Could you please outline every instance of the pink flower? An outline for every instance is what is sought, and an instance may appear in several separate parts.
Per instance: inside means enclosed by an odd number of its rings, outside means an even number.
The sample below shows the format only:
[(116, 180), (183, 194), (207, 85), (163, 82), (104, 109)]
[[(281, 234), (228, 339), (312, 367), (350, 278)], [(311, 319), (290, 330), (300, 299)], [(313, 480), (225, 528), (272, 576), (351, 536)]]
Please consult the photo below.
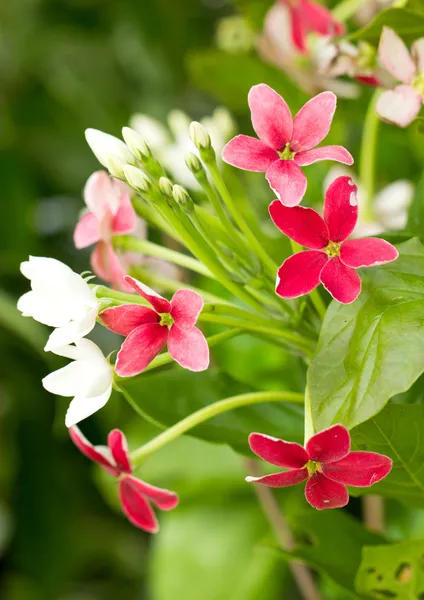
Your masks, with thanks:
[(293, 119), (289, 108), (284, 99), (264, 83), (251, 87), (248, 99), (251, 112), (253, 126), (260, 139), (242, 135), (236, 136), (223, 149), (222, 156), (224, 161), (236, 167), (251, 171), (266, 172), (266, 177), (271, 187), (285, 206), (295, 206), (300, 203), (305, 193), (307, 185), (306, 177), (300, 168), (322, 160), (333, 160), (350, 165), (354, 162), (348, 150), (340, 146), (326, 146), (312, 149), (328, 135), (336, 107), (336, 96), (331, 92), (327, 91), (319, 94), (307, 102)]
[(183, 367), (192, 371), (203, 371), (209, 366), (209, 350), (206, 338), (195, 325), (204, 303), (202, 297), (194, 291), (183, 289), (178, 290), (170, 301), (162, 297), (147, 286), (127, 275), (124, 280), (139, 294), (149, 302), (153, 309), (137, 304), (127, 304), (106, 309), (100, 316), (104, 324), (111, 330), (127, 337), (118, 353), (115, 368), (117, 374), (122, 377), (130, 377), (138, 374), (145, 369), (167, 344), (169, 352), (173, 359)]
[(131, 203), (129, 188), (121, 182), (113, 179), (104, 171), (97, 171), (91, 175), (86, 184), (84, 191), (84, 200), (89, 210), (81, 217), (74, 231), (74, 241), (76, 248), (82, 248), (96, 244), (91, 256), (91, 263), (93, 270), (99, 277), (121, 289), (126, 289), (122, 283), (125, 272), (123, 265), (114, 250), (111, 242), (113, 235), (122, 235), (134, 231), (137, 225), (137, 218)]
[(335, 299), (342, 303), (349, 304), (357, 298), (361, 290), (361, 281), (355, 269), (383, 264), (394, 260), (399, 256), (396, 248), (383, 239), (373, 238), (346, 240), (353, 231), (358, 218), (357, 187), (349, 177), (343, 176), (333, 181), (326, 192), (324, 206), (324, 219), (314, 209), (301, 207), (286, 208), (277, 199), (270, 204), (269, 211), (274, 224), (286, 235), (299, 244), (309, 249), (295, 254), (286, 259), (278, 271), (276, 293), (283, 298), (294, 298), (309, 293), (321, 283)]
[(178, 502), (178, 497), (176, 493), (153, 486), (133, 476), (129, 458), (129, 454), (125, 435), (119, 430), (115, 429), (108, 434), (108, 446), (93, 446), (84, 436), (78, 427), (74, 426), (69, 429), (71, 439), (80, 451), (91, 460), (98, 464), (109, 474), (118, 478), (119, 494), (122, 510), (131, 523), (137, 527), (149, 533), (157, 533), (160, 528), (150, 503), (151, 502), (160, 509), (167, 511), (177, 506)]
[(382, 63), (393, 76), (402, 83), (393, 89), (384, 91), (378, 100), (376, 108), (378, 115), (384, 120), (402, 127), (408, 126), (419, 114), (424, 98), (424, 38), (417, 39), (412, 46), (412, 58), (402, 39), (390, 28), (384, 26), (379, 45), (379, 56)]
[(349, 502), (349, 496), (346, 485), (358, 487), (368, 487), (382, 480), (392, 469), (392, 460), (386, 456), (371, 452), (350, 452), (350, 434), (344, 426), (337, 424), (310, 437), (304, 449), (300, 444), (288, 442), (259, 433), (252, 433), (249, 437), (249, 444), (252, 451), (264, 460), (272, 464), (289, 470), (261, 477), (247, 477), (245, 481), (258, 483), (271, 487), (287, 487), (306, 481), (305, 496), (309, 504), (319, 510), (343, 507)]

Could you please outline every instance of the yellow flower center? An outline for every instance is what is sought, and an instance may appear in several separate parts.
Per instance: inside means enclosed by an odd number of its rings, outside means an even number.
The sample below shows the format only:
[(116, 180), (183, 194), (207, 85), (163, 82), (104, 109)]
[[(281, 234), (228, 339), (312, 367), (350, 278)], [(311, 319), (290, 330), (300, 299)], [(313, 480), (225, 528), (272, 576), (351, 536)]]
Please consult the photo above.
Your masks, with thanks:
[(277, 151), (277, 152), (279, 156), (282, 160), (292, 160), (294, 157), (296, 153), (290, 149), (290, 142), (287, 142), (283, 150)]
[(324, 252), (330, 257), (328, 258), (333, 258), (339, 256), (340, 252), (340, 248), (341, 244), (336, 242), (330, 241), (326, 248), (325, 247)]
[(165, 326), (169, 328), (174, 324), (174, 320), (170, 313), (163, 313), (161, 314), (160, 315), (160, 320), (159, 324), (162, 326)]
[(414, 90), (419, 94), (424, 97), (424, 71), (423, 73), (419, 73), (413, 80), (411, 85)]

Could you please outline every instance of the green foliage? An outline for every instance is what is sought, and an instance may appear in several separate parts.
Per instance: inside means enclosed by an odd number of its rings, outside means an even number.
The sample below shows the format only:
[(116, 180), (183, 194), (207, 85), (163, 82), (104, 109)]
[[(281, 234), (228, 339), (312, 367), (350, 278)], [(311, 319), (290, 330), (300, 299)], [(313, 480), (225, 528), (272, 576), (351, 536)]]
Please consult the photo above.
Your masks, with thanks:
[(395, 30), (403, 39), (407, 43), (412, 43), (417, 39), (424, 36), (424, 10), (419, 10), (414, 6), (414, 10), (407, 8), (392, 8), (379, 12), (374, 19), (363, 28), (349, 36), (350, 41), (364, 40), (376, 45), (378, 44), (383, 26), (389, 27)]
[(415, 235), (422, 238), (424, 235), (424, 172), (423, 172), (416, 186), (412, 204), (410, 208), (407, 227), (407, 231), (411, 233), (411, 235)]

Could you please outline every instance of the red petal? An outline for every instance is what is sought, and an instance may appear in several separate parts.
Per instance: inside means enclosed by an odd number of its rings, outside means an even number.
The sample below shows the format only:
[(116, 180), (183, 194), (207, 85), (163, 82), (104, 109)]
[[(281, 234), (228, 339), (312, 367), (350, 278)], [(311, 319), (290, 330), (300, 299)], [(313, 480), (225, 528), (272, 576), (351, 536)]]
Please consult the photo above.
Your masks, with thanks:
[(296, 48), (300, 53), (305, 54), (307, 50), (307, 33), (303, 16), (303, 10), (297, 6), (293, 6), (289, 1), (288, 6), (290, 12), (291, 24), (291, 35), (293, 43)]
[(356, 271), (344, 265), (338, 257), (331, 259), (322, 270), (320, 276), (321, 282), (334, 299), (342, 303), (347, 304), (354, 302), (361, 292), (361, 281), (359, 276)]
[(348, 430), (343, 426), (338, 424), (319, 432), (310, 438), (306, 445), (306, 450), (311, 461), (324, 463), (338, 461), (348, 455), (350, 448), (350, 436)]
[(158, 294), (151, 288), (132, 277), (126, 275), (125, 280), (135, 291), (149, 302), (158, 313), (170, 313), (171, 308), (171, 304), (169, 301)]
[(119, 207), (112, 223), (112, 232), (115, 234), (125, 234), (135, 231), (137, 224), (137, 217), (131, 202), (129, 194), (125, 193), (121, 195)]
[(155, 323), (159, 322), (159, 316), (153, 309), (135, 304), (127, 304), (125, 305), (117, 306), (106, 309), (100, 313), (100, 317), (105, 326), (112, 331), (121, 335), (126, 336), (136, 328), (143, 324), (150, 323)]
[(203, 299), (198, 293), (191, 290), (181, 289), (175, 293), (171, 301), (171, 314), (177, 326), (181, 329), (191, 329), (195, 324), (204, 305)]
[(306, 467), (301, 469), (295, 469), (261, 477), (246, 477), (246, 481), (250, 483), (259, 483), (271, 487), (286, 487), (295, 485), (304, 481), (308, 478), (308, 471)]
[(304, 174), (294, 161), (290, 160), (276, 160), (269, 168), (266, 172), (266, 177), (270, 186), (284, 205), (290, 207), (297, 206), (303, 199), (307, 186), (307, 180)]
[(120, 471), (113, 462), (112, 457), (108, 457), (107, 448), (93, 446), (82, 433), (77, 426), (73, 426), (68, 429), (71, 439), (78, 449), (87, 457), (91, 460), (99, 464), (112, 475), (116, 476), (120, 475)]
[(91, 255), (91, 265), (94, 272), (97, 276), (106, 281), (114, 284), (115, 287), (120, 289), (124, 283), (125, 271), (119, 259), (112, 246), (109, 242), (101, 241), (97, 243), (97, 244)]
[(169, 331), (168, 346), (168, 351), (174, 360), (183, 367), (196, 372), (206, 370), (209, 365), (209, 349), (206, 338), (198, 328), (194, 327), (188, 330), (182, 329), (174, 324)]
[(114, 459), (117, 465), (121, 471), (127, 473), (131, 473), (132, 469), (130, 464), (128, 447), (126, 438), (122, 431), (115, 429), (109, 433), (108, 438), (108, 445)]
[(351, 234), (355, 227), (358, 216), (357, 191), (357, 187), (349, 177), (345, 176), (341, 176), (334, 180), (326, 192), (324, 206), (324, 219), (328, 226), (330, 239), (335, 242), (342, 242)]
[(140, 326), (132, 331), (128, 336), (122, 345), (117, 357), (115, 368), (116, 373), (122, 377), (130, 377), (138, 374), (143, 371), (165, 346), (168, 336), (168, 329), (164, 326), (149, 323)]
[(289, 208), (285, 206), (279, 201), (275, 200), (269, 205), (269, 211), (271, 218), (276, 226), (286, 235), (297, 243), (310, 249), (323, 249), (328, 245), (329, 239), (328, 229), (326, 224), (318, 213), (310, 208), (299, 207)]
[(349, 485), (360, 487), (368, 487), (380, 481), (389, 474), (392, 468), (392, 460), (388, 457), (377, 453), (369, 452), (352, 452), (337, 462), (323, 465), (322, 470), (327, 477), (334, 481)]
[(309, 0), (301, 0), (300, 5), (304, 13), (304, 18), (307, 25), (308, 29), (321, 35), (333, 37), (337, 35), (341, 35), (344, 33), (345, 29), (343, 24), (335, 20), (331, 13), (327, 8)]
[(84, 248), (98, 242), (100, 238), (100, 234), (99, 221), (93, 213), (89, 212), (82, 216), (78, 222), (74, 231), (74, 244), (77, 249)]
[(319, 94), (307, 102), (300, 110), (294, 118), (293, 133), (291, 144), (292, 151), (301, 152), (313, 148), (325, 138), (329, 132), (336, 108), (337, 98), (332, 92), (328, 91)]
[(161, 488), (156, 487), (134, 477), (130, 476), (125, 479), (130, 482), (133, 489), (138, 491), (142, 495), (146, 497), (162, 510), (167, 511), (173, 509), (178, 505), (179, 499), (177, 494), (171, 491)]
[(301, 296), (310, 292), (319, 285), (321, 272), (328, 262), (328, 258), (325, 253), (315, 250), (299, 252), (286, 259), (278, 271), (277, 278), (276, 292), (280, 297), (289, 299)]
[(343, 146), (331, 145), (317, 148), (296, 154), (294, 160), (299, 167), (305, 166), (324, 160), (330, 160), (349, 165), (352, 165), (354, 161), (351, 155)]
[(363, 239), (349, 240), (341, 244), (340, 253), (340, 259), (346, 266), (354, 268), (367, 267), (384, 264), (396, 260), (399, 254), (395, 247), (385, 240), (377, 238), (367, 238)]
[(319, 510), (334, 508), (339, 508), (345, 506), (349, 500), (349, 496), (346, 487), (342, 484), (329, 479), (320, 473), (316, 473), (307, 482), (305, 490), (305, 495), (306, 499), (310, 505)]
[(251, 111), (252, 123), (256, 133), (263, 142), (275, 150), (282, 150), (291, 139), (293, 128), (293, 119), (289, 107), (283, 98), (276, 92), (266, 84), (260, 84), (252, 87), (249, 93), (248, 98), (249, 106)]
[(272, 163), (279, 159), (277, 152), (258, 139), (244, 135), (238, 135), (225, 145), (222, 151), (222, 159), (227, 163), (238, 168), (250, 171), (260, 172), (264, 172), (270, 167)]
[(150, 505), (144, 497), (134, 485), (131, 477), (126, 477), (119, 482), (119, 494), (123, 511), (132, 524), (149, 533), (157, 533), (160, 529), (154, 513)]
[(288, 468), (300, 468), (305, 466), (309, 459), (307, 452), (300, 444), (289, 442), (266, 435), (258, 433), (251, 433), (248, 440), (251, 450), (262, 459), (276, 466)]

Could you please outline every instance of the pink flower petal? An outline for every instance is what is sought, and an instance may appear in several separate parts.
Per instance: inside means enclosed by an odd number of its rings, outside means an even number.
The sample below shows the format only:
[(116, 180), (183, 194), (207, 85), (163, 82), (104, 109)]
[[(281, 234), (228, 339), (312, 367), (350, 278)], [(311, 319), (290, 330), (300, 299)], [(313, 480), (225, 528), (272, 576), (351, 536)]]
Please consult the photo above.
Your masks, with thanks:
[(301, 469), (295, 469), (270, 475), (259, 477), (246, 477), (246, 481), (250, 483), (258, 483), (270, 487), (276, 487), (276, 488), (292, 486), (305, 481), (308, 477), (308, 471), (306, 467)]
[(203, 298), (197, 293), (191, 290), (185, 289), (181, 289), (176, 292), (171, 300), (171, 315), (173, 318), (176, 325), (181, 329), (187, 330), (193, 328), (204, 305)]
[(112, 224), (112, 230), (113, 234), (127, 234), (133, 232), (137, 226), (137, 217), (131, 202), (130, 195), (127, 193), (121, 194), (119, 207), (116, 214), (113, 219)]
[(117, 357), (115, 368), (116, 373), (121, 377), (130, 377), (138, 374), (143, 371), (160, 352), (166, 344), (168, 336), (168, 329), (164, 326), (157, 324), (148, 323), (138, 327), (131, 332), (123, 343)]
[(253, 127), (258, 136), (266, 145), (275, 150), (282, 150), (291, 139), (293, 128), (293, 119), (289, 107), (283, 98), (276, 92), (266, 84), (260, 84), (252, 87), (248, 96), (249, 108), (250, 106)]
[(281, 297), (287, 299), (299, 297), (310, 292), (319, 285), (321, 272), (329, 260), (325, 253), (315, 250), (308, 250), (293, 255), (286, 260), (280, 268), (277, 275), (276, 293)]
[(297, 206), (303, 199), (307, 186), (307, 180), (304, 174), (294, 161), (290, 160), (278, 160), (273, 163), (266, 172), (266, 177), (270, 186), (284, 205), (290, 207)]
[(405, 44), (392, 28), (387, 27), (383, 27), (378, 50), (380, 59), (382, 63), (385, 67), (395, 78), (404, 83), (410, 84), (416, 73), (416, 68), (414, 63)]
[(300, 167), (305, 166), (324, 160), (330, 160), (349, 165), (352, 165), (354, 161), (351, 155), (343, 146), (331, 145), (317, 148), (296, 154), (294, 158), (295, 163)]
[(158, 313), (170, 313), (171, 309), (171, 304), (169, 301), (158, 294), (153, 290), (151, 288), (132, 277), (126, 275), (125, 280), (135, 291), (149, 302)]
[(310, 459), (315, 462), (326, 463), (337, 461), (347, 456), (350, 450), (350, 436), (348, 430), (343, 426), (338, 424), (317, 433), (309, 439), (306, 445), (306, 450)]
[(386, 90), (379, 98), (376, 105), (376, 110), (381, 119), (388, 122), (402, 127), (406, 127), (416, 118), (420, 111), (422, 103), (422, 97), (408, 85), (401, 85), (392, 90)]
[(258, 433), (251, 433), (248, 440), (251, 450), (262, 459), (276, 466), (288, 468), (300, 468), (305, 466), (309, 459), (307, 452), (300, 444), (289, 442), (266, 435)]
[(310, 249), (323, 249), (328, 245), (329, 239), (329, 235), (327, 226), (322, 218), (317, 212), (310, 208), (299, 207), (289, 208), (285, 206), (279, 201), (275, 200), (269, 205), (269, 212), (272, 220), (277, 227), (286, 235), (297, 243)]
[(396, 260), (399, 254), (395, 247), (385, 240), (377, 238), (367, 238), (363, 239), (348, 240), (342, 243), (340, 250), (340, 259), (346, 266), (354, 268), (367, 267), (384, 264)]
[(86, 204), (89, 209), (97, 218), (100, 223), (108, 212), (114, 214), (114, 212), (117, 208), (119, 200), (119, 197), (115, 188), (112, 180), (105, 171), (97, 171), (92, 174), (86, 183), (84, 190), (84, 199)]
[(345, 29), (343, 24), (335, 20), (331, 13), (327, 8), (309, 0), (300, 0), (299, 9), (303, 11), (304, 19), (308, 29), (321, 35), (333, 37), (344, 33)]
[(169, 331), (168, 346), (168, 350), (173, 359), (184, 368), (196, 372), (206, 370), (209, 365), (209, 349), (206, 338), (198, 328), (194, 327), (188, 330), (182, 329), (174, 324)]
[(93, 251), (90, 260), (93, 271), (97, 276), (104, 280), (113, 284), (115, 288), (121, 289), (124, 284), (125, 272), (112, 246), (109, 242), (99, 241)]
[(377, 453), (369, 452), (352, 452), (344, 458), (334, 463), (322, 465), (322, 470), (324, 475), (332, 480), (343, 484), (361, 487), (368, 487), (380, 481), (388, 475), (392, 468), (392, 460), (386, 456)]
[(132, 488), (147, 498), (162, 510), (169, 511), (177, 506), (179, 501), (178, 495), (174, 492), (161, 488), (156, 487), (132, 476), (126, 478), (131, 484)]
[(332, 92), (326, 91), (317, 95), (307, 102), (300, 110), (294, 118), (293, 133), (291, 144), (292, 151), (299, 152), (309, 150), (321, 142), (327, 135), (330, 129), (333, 118), (336, 108), (337, 98)]
[(89, 212), (82, 216), (78, 222), (74, 231), (74, 244), (77, 249), (84, 248), (93, 244), (100, 240), (100, 231), (99, 222), (94, 214)]
[(134, 304), (127, 304), (125, 305), (117, 306), (106, 309), (100, 313), (100, 317), (105, 326), (112, 331), (121, 335), (126, 336), (133, 330), (141, 325), (148, 323), (158, 323), (160, 319), (159, 315), (155, 311), (150, 308)]
[(235, 167), (249, 171), (264, 172), (270, 167), (272, 163), (279, 159), (277, 152), (258, 139), (244, 135), (238, 135), (228, 142), (222, 151), (222, 159), (227, 163)]
[(356, 271), (346, 266), (340, 260), (338, 256), (330, 260), (321, 271), (320, 278), (321, 282), (334, 299), (342, 303), (347, 304), (354, 302), (361, 292), (361, 281), (359, 276)]
[(304, 21), (302, 8), (299, 6), (293, 6), (290, 0), (287, 4), (289, 9), (291, 21), (291, 35), (293, 43), (296, 48), (300, 53), (305, 54), (307, 51), (307, 36), (306, 25)]
[(132, 524), (141, 529), (149, 533), (157, 533), (160, 529), (155, 515), (149, 503), (133, 483), (133, 478), (127, 476), (119, 482), (119, 494), (122, 508), (124, 513)]
[(308, 480), (306, 485), (305, 494), (306, 499), (311, 506), (319, 510), (334, 508), (339, 508), (347, 505), (349, 498), (348, 492), (346, 488), (343, 484), (330, 480), (321, 473), (317, 473)]
[(68, 429), (71, 439), (77, 448), (89, 459), (99, 464), (110, 474), (114, 476), (120, 476), (120, 471), (116, 466), (112, 459), (112, 457), (108, 455), (107, 448), (93, 446), (82, 433), (80, 429), (76, 426), (73, 426)]
[(328, 188), (325, 195), (324, 208), (324, 220), (328, 227), (330, 239), (334, 242), (342, 242), (351, 234), (355, 227), (358, 216), (357, 191), (357, 187), (349, 177), (345, 176), (341, 176), (334, 180)]
[(118, 467), (122, 472), (127, 473), (132, 473), (132, 469), (130, 464), (128, 447), (126, 438), (122, 431), (115, 429), (109, 433), (108, 438), (108, 445), (112, 455)]

